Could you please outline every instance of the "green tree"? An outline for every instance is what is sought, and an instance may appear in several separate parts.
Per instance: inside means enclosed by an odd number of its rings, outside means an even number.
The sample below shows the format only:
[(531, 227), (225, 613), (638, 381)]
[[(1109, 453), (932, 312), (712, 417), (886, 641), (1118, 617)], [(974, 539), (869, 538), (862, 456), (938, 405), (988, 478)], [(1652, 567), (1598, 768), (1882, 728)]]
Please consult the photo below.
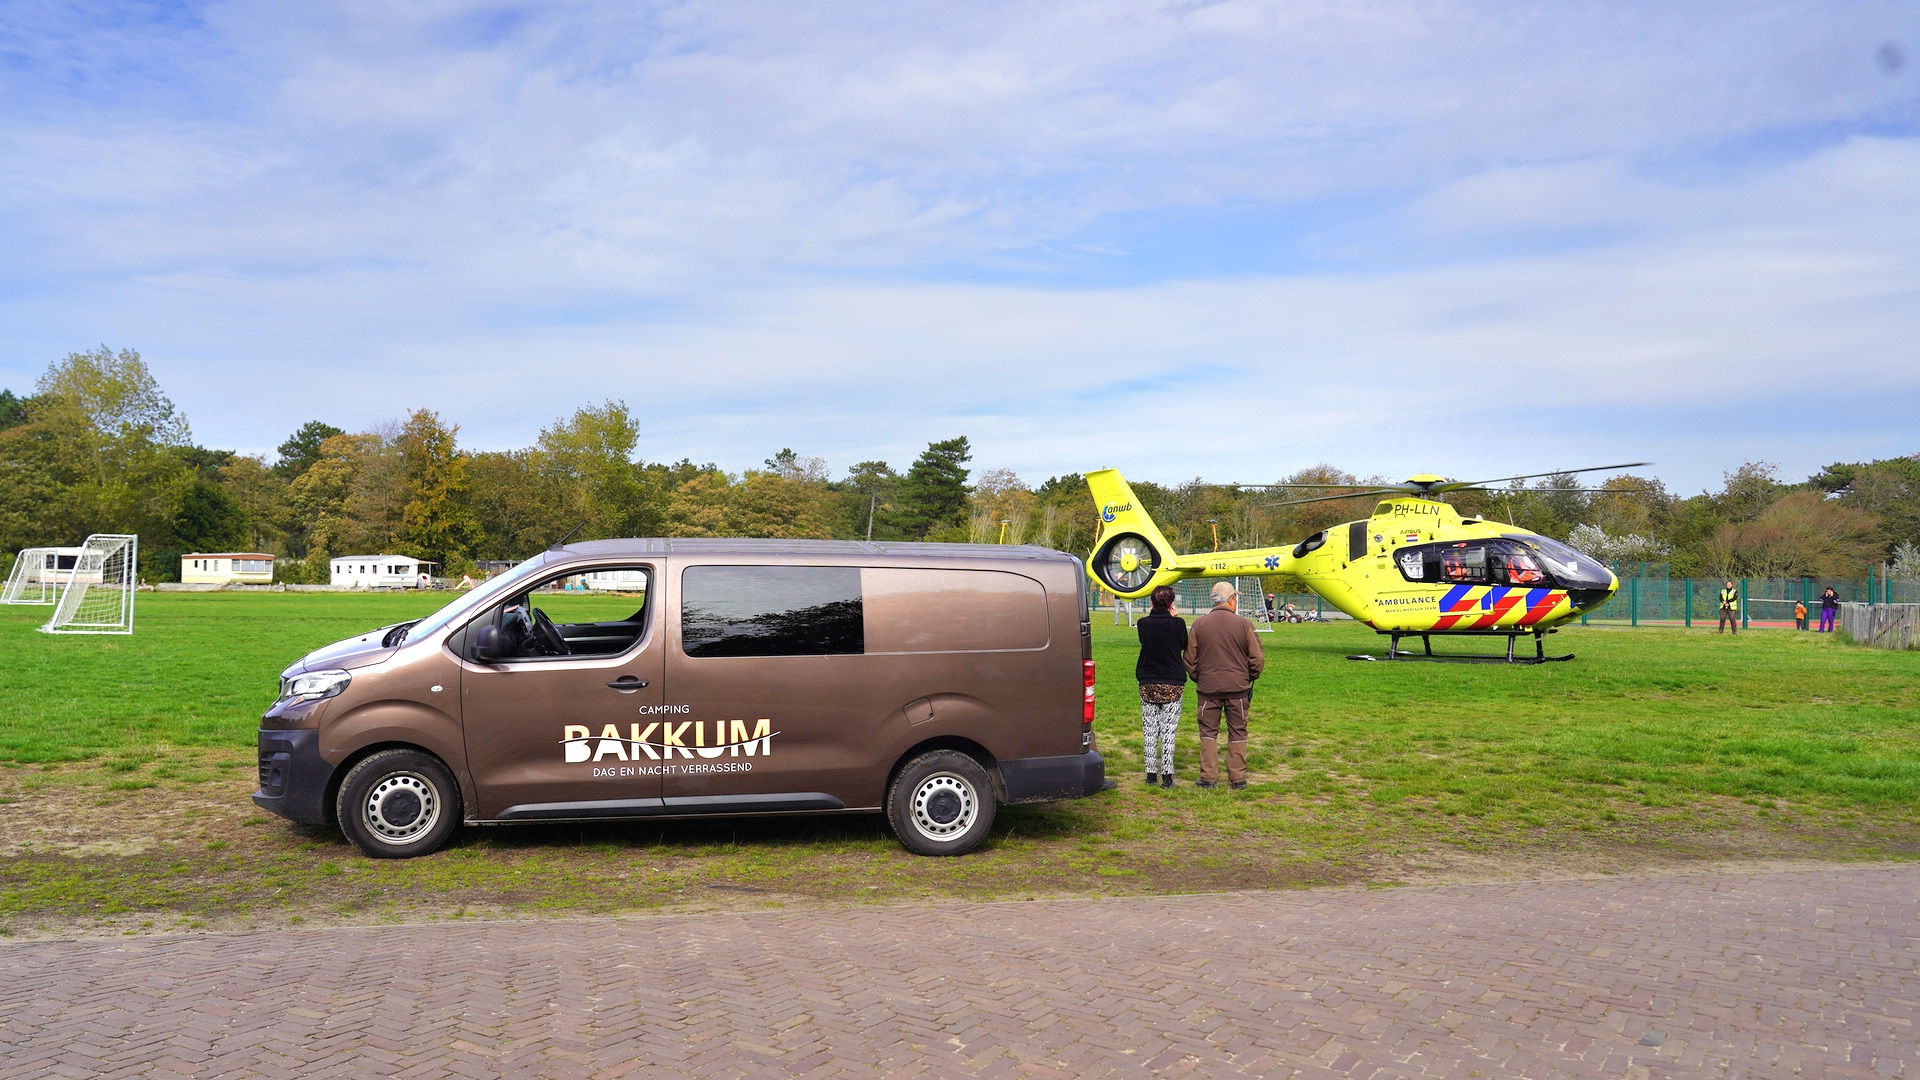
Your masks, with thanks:
[(36, 384), (36, 396), (44, 403), (33, 411), (46, 425), (39, 434), (60, 441), (59, 455), (70, 459), (74, 473), (57, 496), (66, 530), (137, 532), (148, 541), (142, 547), (158, 556), (172, 546), (171, 526), (186, 486), (194, 479), (194, 463), (185, 456), (192, 443), (186, 423), (160, 389), (136, 351), (123, 350), (116, 354), (104, 346), (95, 352), (72, 354), (52, 365)]
[(402, 545), (410, 549), (407, 553), (436, 563), (446, 573), (464, 572), (472, 567), (468, 553), (480, 534), (467, 502), (466, 461), (457, 446), (457, 427), (445, 424), (434, 410), (420, 409), (413, 412), (399, 434), (398, 450), (407, 467), (407, 500), (402, 510)]
[(303, 473), (319, 459), (321, 446), (326, 439), (346, 433), (342, 430), (320, 420), (313, 420), (304, 424), (276, 449), (279, 456), (273, 468), (283, 478), (290, 481)]
[[(236, 550), (248, 544), (248, 520), (244, 508), (221, 486), (208, 480), (196, 478), (183, 491), (173, 524), (173, 534), (183, 554), (189, 551), (219, 551)], [(179, 555), (169, 552), (176, 560)], [(170, 568), (178, 571), (177, 564)]]
[(90, 529), (94, 516), (87, 494), (86, 448), (91, 435), (78, 411), (47, 408), (30, 398), (29, 421), (0, 430), (0, 547), (11, 552), (25, 546), (74, 543)]
[(608, 401), (599, 406), (579, 409), (569, 418), (541, 431), (534, 450), (534, 468), (556, 494), (555, 538), (584, 523), (578, 538), (654, 535), (659, 531), (663, 495), (649, 483), (649, 471), (634, 458), (640, 428), (623, 401)]
[(858, 463), (849, 470), (848, 477), (839, 487), (843, 494), (844, 536), (865, 539), (901, 539), (895, 533), (890, 515), (894, 514), (901, 477), (884, 461), (873, 460)]
[(238, 545), (247, 549), (297, 557), (305, 556), (304, 550), (296, 552), (290, 548), (287, 521), (290, 498), (289, 484), (259, 456), (237, 456), (219, 469), (218, 481), (244, 514), (250, 530)]
[(1723, 489), (1713, 497), (1726, 519), (1736, 523), (1754, 520), (1777, 500), (1788, 489), (1777, 480), (1777, 465), (1769, 462), (1746, 462), (1733, 471), (1724, 473)]
[(1892, 542), (1920, 541), (1920, 454), (1858, 463), (1832, 464), (1809, 480), (1816, 489), (1833, 494), (1839, 504), (1865, 511), (1876, 516)]
[(968, 501), (968, 471), (964, 466), (971, 458), (969, 441), (963, 436), (931, 443), (909, 469), (899, 488), (897, 509), (889, 517), (890, 523), (899, 534), (909, 539), (934, 539), (965, 540), (965, 517)]
[(28, 416), (27, 400), (15, 396), (11, 390), (0, 389), (0, 429), (5, 429), (27, 422)]
[(532, 450), (523, 449), (500, 452), (479, 452), (468, 459), (469, 501), (480, 535), (472, 551), (476, 559), (518, 561), (533, 556), (557, 538), (552, 494), (535, 472)]

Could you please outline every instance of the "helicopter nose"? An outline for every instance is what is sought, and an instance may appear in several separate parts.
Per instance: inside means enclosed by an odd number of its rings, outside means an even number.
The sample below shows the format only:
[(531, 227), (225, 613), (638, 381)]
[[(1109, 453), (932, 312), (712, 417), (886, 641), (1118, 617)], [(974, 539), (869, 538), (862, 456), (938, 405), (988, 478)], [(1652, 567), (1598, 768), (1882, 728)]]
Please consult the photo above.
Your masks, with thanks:
[(1569, 590), (1569, 604), (1576, 613), (1585, 612), (1606, 603), (1616, 591), (1612, 588), (1605, 589), (1577, 589)]

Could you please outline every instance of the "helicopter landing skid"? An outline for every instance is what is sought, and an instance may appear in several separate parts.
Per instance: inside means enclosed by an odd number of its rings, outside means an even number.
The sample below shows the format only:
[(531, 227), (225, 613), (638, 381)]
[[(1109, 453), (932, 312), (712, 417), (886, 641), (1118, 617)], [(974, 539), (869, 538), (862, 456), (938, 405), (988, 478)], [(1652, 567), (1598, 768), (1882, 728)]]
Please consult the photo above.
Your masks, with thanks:
[[(1506, 651), (1504, 656), (1479, 654), (1437, 654), (1433, 652), (1429, 633), (1390, 633), (1390, 645), (1385, 660), (1454, 663), (1488, 663), (1529, 665), (1572, 660), (1575, 654), (1549, 656), (1544, 653), (1544, 632), (1532, 631), (1537, 653), (1531, 658), (1516, 654), (1516, 641), (1527, 633), (1506, 633)], [(1420, 654), (1401, 650), (1399, 645), (1402, 637), (1419, 637), (1424, 645)], [(1376, 661), (1383, 658), (1365, 654), (1353, 654), (1346, 659), (1360, 661)]]

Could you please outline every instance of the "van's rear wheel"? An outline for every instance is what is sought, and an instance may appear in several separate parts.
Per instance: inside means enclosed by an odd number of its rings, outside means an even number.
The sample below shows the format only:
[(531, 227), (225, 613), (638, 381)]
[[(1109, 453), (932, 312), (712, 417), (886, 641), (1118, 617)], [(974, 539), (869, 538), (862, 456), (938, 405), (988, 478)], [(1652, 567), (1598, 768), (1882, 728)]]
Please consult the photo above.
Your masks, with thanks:
[(994, 790), (985, 769), (974, 759), (959, 751), (939, 750), (914, 758), (896, 776), (888, 792), (887, 805), (889, 822), (896, 836), (908, 849), (922, 855), (958, 855), (974, 849), (983, 841), (992, 825), (996, 809)]
[(364, 855), (373, 858), (403, 858), (429, 854), (443, 845), (462, 821), (459, 789), (450, 771), (437, 758), (420, 751), (395, 749), (377, 752), (357, 763), (342, 782), (336, 801), (337, 818), (344, 834)]

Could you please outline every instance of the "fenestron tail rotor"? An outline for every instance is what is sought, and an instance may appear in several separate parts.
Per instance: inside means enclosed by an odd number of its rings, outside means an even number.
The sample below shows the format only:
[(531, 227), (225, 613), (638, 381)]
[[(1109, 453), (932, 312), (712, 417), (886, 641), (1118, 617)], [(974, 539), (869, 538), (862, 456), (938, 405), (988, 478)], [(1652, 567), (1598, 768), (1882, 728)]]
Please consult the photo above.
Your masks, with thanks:
[(1178, 560), (1175, 548), (1167, 541), (1118, 471), (1109, 469), (1087, 473), (1086, 479), (1101, 516), (1104, 535), (1088, 562), (1088, 571), (1101, 585), (1117, 595), (1129, 598), (1145, 595), (1154, 585), (1171, 582), (1182, 576), (1173, 569)]
[(1096, 557), (1094, 569), (1100, 580), (1116, 593), (1129, 594), (1147, 586), (1160, 563), (1152, 545), (1144, 537), (1130, 533), (1117, 536), (1105, 542)]

